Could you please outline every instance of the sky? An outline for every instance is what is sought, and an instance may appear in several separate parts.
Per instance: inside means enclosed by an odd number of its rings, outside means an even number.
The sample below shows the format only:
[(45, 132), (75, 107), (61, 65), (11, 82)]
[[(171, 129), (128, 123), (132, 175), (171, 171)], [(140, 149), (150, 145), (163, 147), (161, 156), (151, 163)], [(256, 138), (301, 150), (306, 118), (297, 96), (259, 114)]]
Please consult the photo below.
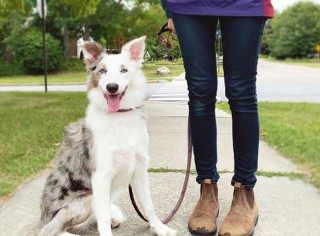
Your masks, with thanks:
[(286, 8), (289, 6), (290, 6), (297, 2), (302, 1), (302, 2), (307, 1), (311, 1), (315, 3), (320, 4), (320, 0), (272, 0), (272, 3), (274, 7), (277, 11), (281, 12)]

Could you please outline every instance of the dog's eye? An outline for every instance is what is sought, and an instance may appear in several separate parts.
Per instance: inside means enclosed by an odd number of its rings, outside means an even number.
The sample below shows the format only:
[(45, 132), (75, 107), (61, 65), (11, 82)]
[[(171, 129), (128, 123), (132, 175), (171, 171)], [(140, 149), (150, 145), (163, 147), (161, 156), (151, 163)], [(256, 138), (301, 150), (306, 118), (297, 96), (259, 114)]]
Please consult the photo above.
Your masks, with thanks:
[(119, 71), (122, 73), (127, 73), (128, 71), (128, 70), (124, 68)]
[(99, 72), (101, 74), (106, 74), (107, 72), (107, 70), (105, 69), (100, 69)]
[(91, 68), (91, 71), (94, 71), (96, 68), (96, 66), (95, 66)]

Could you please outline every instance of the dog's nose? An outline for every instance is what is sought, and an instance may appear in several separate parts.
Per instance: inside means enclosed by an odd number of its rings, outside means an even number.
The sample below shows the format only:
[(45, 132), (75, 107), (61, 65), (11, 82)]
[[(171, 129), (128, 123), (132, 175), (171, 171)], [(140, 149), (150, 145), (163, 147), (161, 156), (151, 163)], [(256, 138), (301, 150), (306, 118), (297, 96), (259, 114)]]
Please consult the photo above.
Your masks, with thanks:
[(108, 92), (113, 93), (117, 92), (119, 87), (119, 85), (115, 83), (110, 83), (106, 85), (106, 88)]

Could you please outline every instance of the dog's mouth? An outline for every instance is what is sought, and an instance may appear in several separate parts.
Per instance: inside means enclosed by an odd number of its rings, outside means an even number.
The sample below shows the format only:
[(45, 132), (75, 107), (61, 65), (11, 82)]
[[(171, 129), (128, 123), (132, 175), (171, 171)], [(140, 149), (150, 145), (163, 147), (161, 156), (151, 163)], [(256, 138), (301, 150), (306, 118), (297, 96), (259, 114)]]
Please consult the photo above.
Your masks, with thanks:
[(112, 112), (117, 112), (120, 108), (121, 100), (125, 94), (126, 90), (126, 89), (120, 94), (104, 94), (104, 96), (107, 102), (109, 110)]

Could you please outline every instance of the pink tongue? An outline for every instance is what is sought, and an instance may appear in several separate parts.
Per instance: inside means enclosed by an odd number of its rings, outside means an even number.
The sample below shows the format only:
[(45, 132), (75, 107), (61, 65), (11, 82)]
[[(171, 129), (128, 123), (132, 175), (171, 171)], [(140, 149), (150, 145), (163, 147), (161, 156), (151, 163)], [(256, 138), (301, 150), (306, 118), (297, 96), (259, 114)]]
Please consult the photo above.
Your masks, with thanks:
[(107, 100), (109, 109), (112, 112), (117, 112), (120, 108), (120, 95), (109, 95)]

